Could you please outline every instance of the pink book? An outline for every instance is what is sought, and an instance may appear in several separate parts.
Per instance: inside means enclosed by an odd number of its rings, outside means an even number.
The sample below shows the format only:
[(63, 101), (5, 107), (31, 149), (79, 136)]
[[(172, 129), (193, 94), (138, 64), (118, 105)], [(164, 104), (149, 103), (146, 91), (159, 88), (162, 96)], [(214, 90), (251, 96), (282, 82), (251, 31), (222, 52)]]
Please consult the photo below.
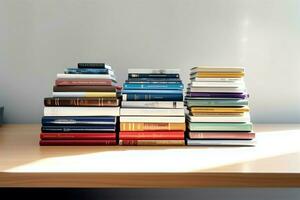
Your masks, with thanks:
[(255, 137), (255, 133), (251, 132), (189, 132), (189, 137), (192, 139), (254, 139)]

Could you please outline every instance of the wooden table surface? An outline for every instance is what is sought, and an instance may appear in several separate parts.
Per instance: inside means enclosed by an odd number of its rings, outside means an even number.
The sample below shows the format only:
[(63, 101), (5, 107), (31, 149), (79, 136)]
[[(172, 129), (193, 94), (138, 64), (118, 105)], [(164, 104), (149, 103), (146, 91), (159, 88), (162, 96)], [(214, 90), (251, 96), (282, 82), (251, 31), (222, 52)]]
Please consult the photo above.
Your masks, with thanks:
[(300, 124), (259, 124), (254, 126), (257, 134), (257, 147), (134, 147), (112, 146), (65, 146), (40, 147), (38, 143), (40, 130), (40, 125), (5, 125), (0, 128), (0, 187), (82, 187), (96, 188), (100, 187), (171, 188), (202, 187), (300, 187)]

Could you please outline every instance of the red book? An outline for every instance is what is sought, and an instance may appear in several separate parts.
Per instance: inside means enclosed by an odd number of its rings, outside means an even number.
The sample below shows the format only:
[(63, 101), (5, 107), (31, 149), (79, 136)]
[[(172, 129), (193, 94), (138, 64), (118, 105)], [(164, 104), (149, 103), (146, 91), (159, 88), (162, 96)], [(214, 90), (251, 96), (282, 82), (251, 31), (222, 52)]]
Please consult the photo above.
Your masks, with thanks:
[(255, 133), (249, 132), (189, 132), (189, 137), (192, 139), (254, 139), (255, 137)]
[(117, 144), (116, 140), (40, 140), (40, 146), (95, 146), (112, 145), (117, 145)]
[(115, 140), (116, 138), (116, 133), (42, 133), (41, 132), (40, 137), (42, 140), (95, 140), (93, 139), (100, 140)]
[(184, 138), (184, 132), (182, 131), (149, 131), (133, 132), (129, 132), (121, 131), (119, 134), (119, 139), (122, 140), (151, 140), (155, 139), (164, 140), (183, 140)]
[(82, 86), (86, 85), (91, 86), (109, 86), (113, 85), (113, 84), (112, 80), (106, 79), (71, 79), (57, 78), (55, 84), (57, 86)]

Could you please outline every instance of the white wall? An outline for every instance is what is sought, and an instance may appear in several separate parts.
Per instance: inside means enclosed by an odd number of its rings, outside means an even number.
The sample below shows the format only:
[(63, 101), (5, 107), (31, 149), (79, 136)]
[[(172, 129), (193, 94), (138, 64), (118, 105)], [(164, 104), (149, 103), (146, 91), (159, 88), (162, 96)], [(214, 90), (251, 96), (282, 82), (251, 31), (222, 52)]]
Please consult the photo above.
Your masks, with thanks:
[(300, 122), (300, 0), (170, 0), (30, 0), (0, 0), (0, 102), (5, 105), (5, 121), (9, 123), (32, 122), (39, 122), (43, 107), (43, 97), (51, 95), (51, 91), (56, 73), (62, 72), (65, 67), (84, 61), (99, 62), (104, 61), (110, 63), (114, 68), (121, 82), (125, 81), (127, 68), (142, 67), (181, 68), (183, 80), (187, 81), (189, 68), (196, 65), (239, 65), (246, 66), (247, 72), (247, 84), (251, 97), (251, 103), (253, 122)]

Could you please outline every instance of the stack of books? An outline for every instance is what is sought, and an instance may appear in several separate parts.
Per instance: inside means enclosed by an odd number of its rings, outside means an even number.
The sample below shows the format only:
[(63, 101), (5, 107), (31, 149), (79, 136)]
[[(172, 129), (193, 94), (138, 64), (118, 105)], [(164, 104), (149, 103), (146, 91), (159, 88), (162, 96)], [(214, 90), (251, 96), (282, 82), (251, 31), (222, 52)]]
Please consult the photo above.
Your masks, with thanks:
[(119, 145), (185, 145), (184, 135), (185, 127), (184, 107), (183, 96), (183, 85), (179, 75), (179, 70), (175, 69), (128, 69), (128, 80), (124, 83), (122, 93), (123, 99), (120, 112), (120, 122)]
[(117, 116), (119, 116), (119, 105), (118, 92), (120, 89), (116, 84), (114, 73), (111, 67), (103, 63), (79, 63), (77, 68), (67, 68), (63, 74), (57, 74), (57, 78), (53, 90), (53, 97), (44, 99), (44, 115), (42, 119), (42, 132), (40, 136), (40, 145), (117, 145)]
[(251, 146), (255, 144), (254, 140), (255, 135), (252, 131), (252, 124), (250, 121), (250, 117), (248, 103), (248, 95), (243, 78), (245, 73), (244, 68), (240, 67), (193, 67), (190, 76), (191, 82), (187, 89), (186, 104), (188, 109), (187, 116), (188, 129), (187, 136), (187, 145), (228, 145), (232, 146), (236, 145), (241, 146)]

